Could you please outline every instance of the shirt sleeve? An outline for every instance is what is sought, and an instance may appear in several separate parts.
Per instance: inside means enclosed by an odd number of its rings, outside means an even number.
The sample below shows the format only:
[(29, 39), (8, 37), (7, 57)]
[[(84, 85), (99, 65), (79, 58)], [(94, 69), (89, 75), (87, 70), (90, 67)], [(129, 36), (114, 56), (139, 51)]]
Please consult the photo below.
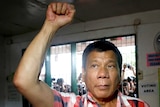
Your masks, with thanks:
[(54, 107), (71, 107), (71, 105), (75, 105), (77, 102), (76, 98), (77, 100), (77, 98), (75, 94), (73, 93), (69, 93), (59, 92), (55, 90), (53, 90), (54, 98), (54, 105), (53, 103)]

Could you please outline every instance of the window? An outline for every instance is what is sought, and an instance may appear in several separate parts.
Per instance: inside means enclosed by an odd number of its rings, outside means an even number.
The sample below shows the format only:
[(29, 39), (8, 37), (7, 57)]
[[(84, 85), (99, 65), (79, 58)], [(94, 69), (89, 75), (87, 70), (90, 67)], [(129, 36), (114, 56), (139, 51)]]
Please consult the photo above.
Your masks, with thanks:
[(121, 90), (123, 94), (134, 97), (138, 97), (137, 88), (138, 84), (137, 86), (136, 69), (136, 48), (135, 39), (135, 35), (132, 35), (128, 36), (122, 36), (113, 38), (105, 39), (113, 43), (117, 46), (120, 51), (122, 55), (123, 60), (122, 65), (121, 76), (122, 82), (120, 90)]
[[(136, 52), (135, 35), (129, 35), (125, 36), (121, 36), (109, 38), (105, 38), (80, 42), (67, 44), (55, 46), (51, 46), (50, 50), (51, 66), (51, 72), (52, 84), (52, 88), (56, 89), (60, 91), (67, 92), (71, 92), (72, 82), (76, 82), (76, 83), (77, 89), (76, 93), (80, 95), (85, 94), (85, 84), (81, 81), (82, 63), (82, 54), (87, 45), (97, 40), (104, 40), (109, 41), (116, 45), (120, 51), (122, 55), (123, 59), (123, 62), (122, 71), (124, 70), (124, 65), (126, 65), (125, 72), (126, 73), (122, 72), (122, 79), (121, 91), (125, 94), (134, 97), (138, 97), (137, 93), (137, 89), (136, 66)], [(73, 72), (76, 72), (76, 77), (73, 78), (75, 79), (70, 79), (72, 78), (71, 75)], [(134, 89), (130, 89), (132, 88), (126, 90), (127, 85), (128, 85)], [(71, 47), (73, 47), (74, 46), (77, 48), (73, 49), (76, 51), (71, 51)], [(76, 61), (76, 65), (72, 63), (72, 59)], [(74, 71), (72, 69), (73, 65), (75, 67)], [(72, 58), (72, 55), (76, 56), (74, 57), (75, 59)], [(132, 82), (132, 84), (131, 84), (128, 82)], [(45, 74), (43, 73), (42, 73), (43, 75)]]
[[(52, 82), (52, 88), (56, 89), (60, 91), (65, 91), (67, 90), (63, 90), (63, 86), (67, 86), (66, 87), (70, 88), (71, 84), (71, 46), (68, 44), (66, 45), (53, 46), (49, 49), (51, 49), (51, 77), (53, 81)], [(67, 92), (71, 90), (69, 88), (68, 91)]]

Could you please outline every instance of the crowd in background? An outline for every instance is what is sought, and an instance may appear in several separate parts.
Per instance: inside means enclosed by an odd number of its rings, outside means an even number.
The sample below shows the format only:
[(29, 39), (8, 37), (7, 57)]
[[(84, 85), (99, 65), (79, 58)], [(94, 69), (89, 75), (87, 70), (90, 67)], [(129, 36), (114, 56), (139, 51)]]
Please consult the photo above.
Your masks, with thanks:
[(52, 88), (55, 89), (60, 92), (65, 92), (70, 93), (71, 91), (71, 86), (66, 84), (64, 84), (64, 82), (63, 78), (58, 78), (56, 82), (55, 79), (52, 79)]
[[(52, 80), (52, 88), (60, 92), (70, 93), (71, 91), (71, 85), (64, 84), (64, 82), (63, 78), (58, 78), (57, 80), (53, 79)], [(80, 73), (80, 77), (79, 75), (77, 82), (78, 80), (77, 85), (77, 89), (78, 93), (77, 91), (78, 95), (80, 95), (80, 96), (86, 93), (86, 89), (85, 84), (82, 80), (81, 75)]]
[(129, 64), (123, 64), (122, 72), (121, 76), (122, 78), (122, 82), (121, 87), (120, 87), (123, 94), (133, 97), (137, 97), (137, 93), (136, 80), (136, 72), (134, 67)]

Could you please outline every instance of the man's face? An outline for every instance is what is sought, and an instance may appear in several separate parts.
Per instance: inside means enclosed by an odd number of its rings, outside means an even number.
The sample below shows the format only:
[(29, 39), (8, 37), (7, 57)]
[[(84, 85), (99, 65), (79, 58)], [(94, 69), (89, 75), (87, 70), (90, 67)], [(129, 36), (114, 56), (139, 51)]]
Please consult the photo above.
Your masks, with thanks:
[(100, 99), (104, 99), (112, 97), (112, 96), (118, 88), (120, 81), (119, 70), (118, 66), (117, 59), (113, 51), (109, 50), (110, 51), (100, 52), (94, 51), (89, 54), (87, 58), (86, 67), (83, 72), (84, 74), (84, 80), (86, 84), (87, 88), (88, 91), (92, 93), (94, 99), (96, 100)]

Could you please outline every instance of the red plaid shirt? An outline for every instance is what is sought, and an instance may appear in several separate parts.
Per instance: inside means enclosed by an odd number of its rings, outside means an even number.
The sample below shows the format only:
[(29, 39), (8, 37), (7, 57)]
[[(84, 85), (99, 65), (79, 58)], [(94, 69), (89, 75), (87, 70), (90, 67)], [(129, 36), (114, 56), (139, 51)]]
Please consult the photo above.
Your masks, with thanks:
[[(54, 107), (99, 107), (101, 106), (97, 104), (91, 97), (91, 93), (88, 93), (82, 96), (77, 96), (73, 93), (60, 93), (55, 90), (53, 90), (54, 96)], [(115, 107), (151, 107), (148, 104), (141, 100), (136, 98), (123, 95), (120, 91), (118, 94), (117, 101), (117, 106)]]

